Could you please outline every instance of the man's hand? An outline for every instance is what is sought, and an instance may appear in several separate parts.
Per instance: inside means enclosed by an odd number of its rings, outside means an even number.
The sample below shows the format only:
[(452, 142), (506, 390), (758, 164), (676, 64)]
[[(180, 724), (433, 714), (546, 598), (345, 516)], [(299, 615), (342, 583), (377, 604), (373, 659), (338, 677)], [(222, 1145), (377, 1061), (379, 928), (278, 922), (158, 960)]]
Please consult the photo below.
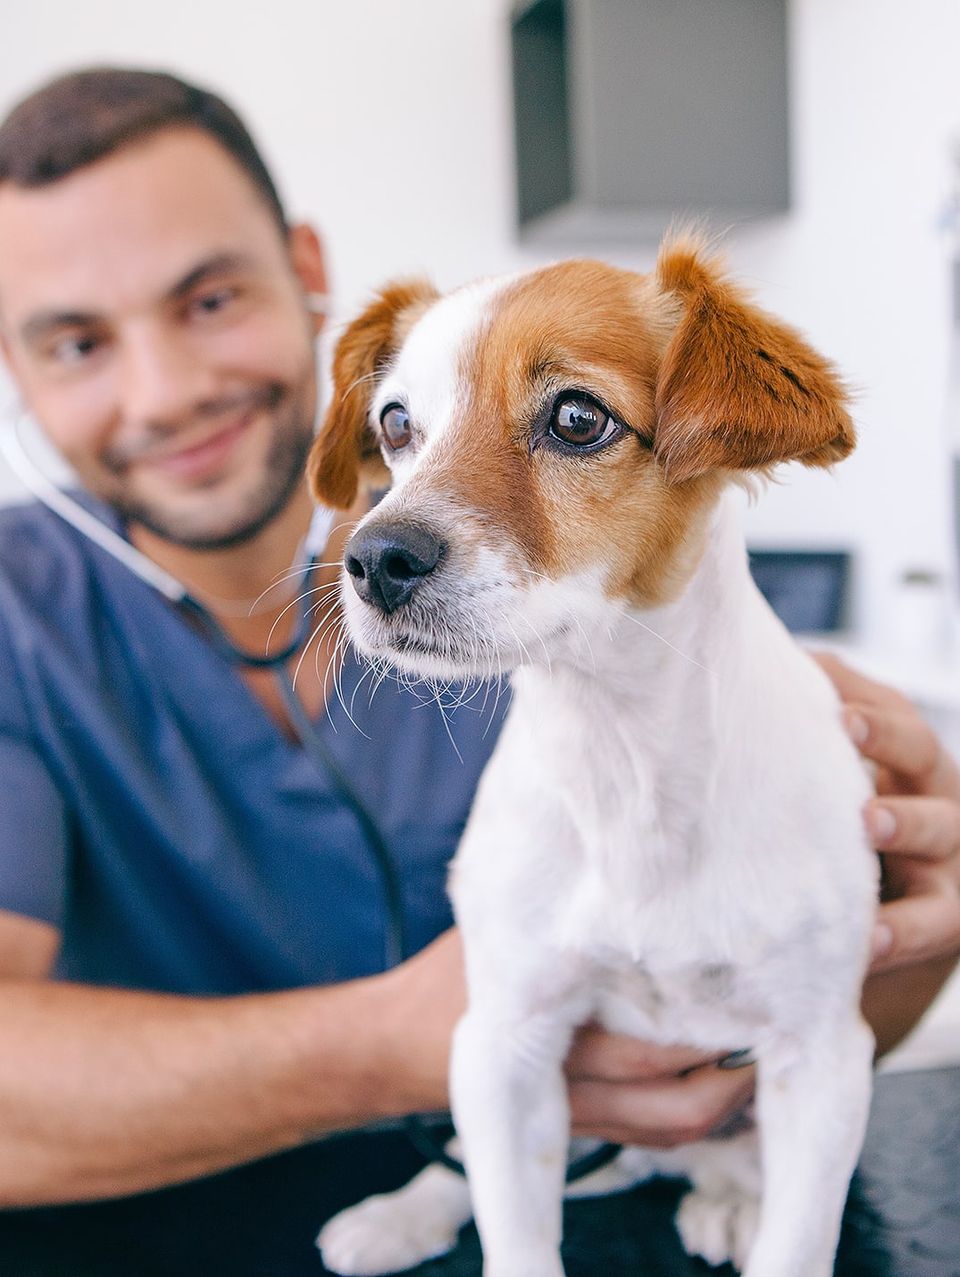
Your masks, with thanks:
[(870, 837), (883, 858), (883, 901), (878, 916), (873, 971), (887, 970), (938, 957), (960, 956), (960, 770), (912, 704), (897, 692), (854, 672), (834, 657), (818, 657), (843, 699), (848, 730), (863, 755), (877, 765), (876, 796), (866, 807), (865, 820)]
[(912, 704), (897, 692), (860, 675), (834, 657), (820, 654), (817, 658), (843, 698), (848, 730), (864, 757), (876, 764), (876, 797), (867, 804), (864, 817), (870, 837), (882, 857), (883, 875), (882, 900), (877, 919), (871, 975), (865, 986), (864, 1008), (876, 1031), (881, 1051), (889, 1049), (914, 1026), (952, 971), (960, 952), (960, 769)]
[[(755, 1070), (751, 1067), (717, 1068), (721, 1053), (710, 1056), (690, 1048), (654, 1046), (589, 1025), (578, 1031), (566, 1063), (574, 1134), (666, 1148), (703, 1137), (741, 1111), (753, 1092)], [(384, 978), (392, 983), (391, 1012), (384, 1026), (388, 1040), (403, 1044), (400, 1056), (389, 1070), (401, 1094), (397, 1108), (413, 1111), (439, 1110), (447, 1107), (447, 1076), (450, 1036), (465, 1006), (462, 946), (459, 934), (454, 928)]]
[[(614, 1142), (666, 1148), (700, 1140), (735, 1125), (754, 1092), (755, 1067), (720, 1067), (721, 1054), (707, 1055), (691, 1048), (654, 1046), (629, 1037), (614, 1035), (593, 1026), (579, 1030), (566, 1063), (574, 1134), (598, 1137)], [(739, 1063), (735, 1058), (727, 1056), (729, 1064)]]

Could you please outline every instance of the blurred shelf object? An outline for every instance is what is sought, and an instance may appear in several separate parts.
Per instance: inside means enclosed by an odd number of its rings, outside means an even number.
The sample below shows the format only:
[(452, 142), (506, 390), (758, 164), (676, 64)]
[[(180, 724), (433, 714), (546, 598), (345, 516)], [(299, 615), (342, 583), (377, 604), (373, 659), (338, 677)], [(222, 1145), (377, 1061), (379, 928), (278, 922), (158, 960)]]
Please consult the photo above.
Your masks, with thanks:
[(847, 623), (849, 585), (851, 570), (851, 555), (845, 550), (771, 550), (751, 548), (749, 556), (751, 572), (756, 583), (775, 612), (791, 632), (818, 633), (841, 631)]
[(786, 0), (588, 0), (529, 0), (516, 6), (511, 17), (519, 229), (525, 242), (558, 246), (580, 243), (653, 241), (678, 217), (699, 218), (717, 227), (748, 218), (783, 213), (789, 206)]

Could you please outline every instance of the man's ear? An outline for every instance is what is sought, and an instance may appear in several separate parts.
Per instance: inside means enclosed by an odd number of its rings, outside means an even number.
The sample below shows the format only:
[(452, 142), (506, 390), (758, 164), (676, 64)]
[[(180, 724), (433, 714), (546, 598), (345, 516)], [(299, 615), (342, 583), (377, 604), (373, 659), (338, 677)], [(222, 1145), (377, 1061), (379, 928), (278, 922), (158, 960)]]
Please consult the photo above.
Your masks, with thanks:
[[(329, 293), (324, 252), (322, 241), (314, 228), (305, 222), (291, 227), (288, 232), (288, 249), (292, 267), (305, 293), (324, 297)], [(325, 321), (325, 314), (317, 313), (312, 316), (315, 336), (320, 333)]]
[(361, 478), (369, 487), (386, 486), (390, 479), (369, 421), (369, 407), (375, 383), (417, 319), (439, 295), (427, 281), (401, 281), (387, 286), (357, 319), (350, 324), (336, 344), (333, 363), (333, 388), (331, 402), (308, 461), (308, 479), (315, 498), (333, 508), (348, 509), (353, 505)]
[(793, 330), (756, 308), (729, 282), (697, 241), (680, 239), (663, 245), (656, 268), (658, 284), (681, 304), (680, 318), (664, 354), (657, 382), (654, 451), (671, 481), (680, 482), (717, 469), (766, 469), (782, 461), (797, 459), (810, 466), (828, 466), (846, 456), (855, 445), (855, 430), (846, 410), (848, 395), (836, 371)]

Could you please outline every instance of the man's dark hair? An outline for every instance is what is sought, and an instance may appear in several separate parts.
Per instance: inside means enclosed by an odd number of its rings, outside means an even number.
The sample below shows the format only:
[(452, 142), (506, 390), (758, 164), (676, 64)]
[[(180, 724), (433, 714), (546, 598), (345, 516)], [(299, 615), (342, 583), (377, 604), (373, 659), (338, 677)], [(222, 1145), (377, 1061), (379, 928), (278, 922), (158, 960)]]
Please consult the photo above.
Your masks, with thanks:
[(283, 208), (272, 179), (250, 135), (236, 113), (216, 94), (188, 83), (169, 73), (121, 68), (90, 68), (60, 76), (20, 102), (0, 125), (0, 182), (9, 181), (24, 188), (48, 185), (108, 155), (164, 129), (179, 127), (198, 129), (215, 139), (243, 168), (267, 204), (284, 236), (288, 228)]

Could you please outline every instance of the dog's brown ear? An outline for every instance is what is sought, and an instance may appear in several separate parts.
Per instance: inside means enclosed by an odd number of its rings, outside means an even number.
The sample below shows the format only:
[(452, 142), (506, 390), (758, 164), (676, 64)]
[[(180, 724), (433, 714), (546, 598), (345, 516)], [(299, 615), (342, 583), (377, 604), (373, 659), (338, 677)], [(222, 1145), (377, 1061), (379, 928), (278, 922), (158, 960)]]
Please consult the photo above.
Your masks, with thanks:
[(846, 410), (847, 393), (835, 369), (791, 329), (755, 307), (731, 284), (695, 239), (669, 241), (661, 250), (656, 269), (659, 286), (676, 298), (682, 306), (679, 321), (664, 354), (657, 382), (655, 452), (671, 481), (683, 481), (715, 469), (765, 469), (785, 460), (798, 459), (809, 466), (828, 466), (846, 456), (855, 445), (855, 430)]
[(308, 460), (308, 480), (315, 498), (337, 509), (348, 509), (354, 503), (361, 480), (371, 487), (388, 485), (390, 479), (369, 421), (370, 400), (378, 375), (383, 371), (417, 318), (439, 296), (427, 281), (399, 281), (385, 287), (363, 313), (348, 326), (336, 344), (333, 363), (333, 389), (330, 405)]

